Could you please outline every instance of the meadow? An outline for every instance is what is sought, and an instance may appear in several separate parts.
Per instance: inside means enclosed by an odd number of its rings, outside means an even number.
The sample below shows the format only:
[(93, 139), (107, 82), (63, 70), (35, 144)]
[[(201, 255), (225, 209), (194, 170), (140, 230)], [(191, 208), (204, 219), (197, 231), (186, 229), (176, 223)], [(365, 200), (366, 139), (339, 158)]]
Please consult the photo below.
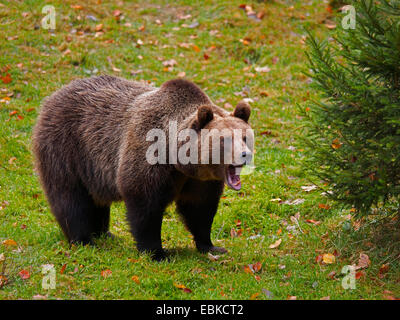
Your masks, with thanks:
[[(6, 1), (0, 0), (0, 176), (0, 299), (299, 299), (394, 299), (400, 296), (400, 237), (396, 219), (357, 219), (350, 210), (328, 200), (313, 178), (302, 172), (302, 143), (298, 136), (302, 123), (302, 111), (310, 99), (319, 99), (306, 74), (306, 28), (321, 38), (328, 38), (335, 27), (335, 11), (324, 1), (311, 0), (307, 1), (283, 0), (244, 3), (240, 1), (111, 1), (105, 0), (73, 1)], [(72, 80), (101, 74), (110, 74), (159, 86), (167, 80), (182, 77), (195, 82), (221, 107), (230, 110), (242, 99), (247, 99), (252, 108), (251, 123), (256, 135), (255, 171), (242, 177), (242, 190), (238, 192), (225, 189), (213, 226), (212, 237), (215, 244), (228, 248), (228, 254), (216, 256), (197, 253), (191, 237), (172, 205), (165, 213), (162, 231), (163, 246), (169, 251), (170, 261), (154, 263), (148, 255), (138, 254), (125, 219), (123, 202), (112, 205), (111, 230), (117, 239), (99, 239), (94, 246), (70, 246), (52, 215), (34, 170), (31, 149), (31, 133), (44, 98)], [(51, 264), (56, 271), (56, 288), (42, 288), (42, 267)], [(56, 30), (44, 29), (42, 7), (52, 4), (56, 14)], [(348, 265), (355, 265), (354, 286), (346, 289), (342, 268)]]

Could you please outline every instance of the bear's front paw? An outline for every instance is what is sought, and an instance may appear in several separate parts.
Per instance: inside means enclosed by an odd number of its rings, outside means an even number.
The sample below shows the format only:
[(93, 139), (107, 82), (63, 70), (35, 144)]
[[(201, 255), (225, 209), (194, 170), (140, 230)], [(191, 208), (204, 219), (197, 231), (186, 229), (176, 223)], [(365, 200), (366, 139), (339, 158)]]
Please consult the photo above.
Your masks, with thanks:
[(153, 249), (147, 249), (140, 247), (137, 249), (142, 253), (150, 254), (152, 260), (157, 261), (162, 261), (166, 259), (167, 257), (165, 250), (161, 249), (163, 248)]

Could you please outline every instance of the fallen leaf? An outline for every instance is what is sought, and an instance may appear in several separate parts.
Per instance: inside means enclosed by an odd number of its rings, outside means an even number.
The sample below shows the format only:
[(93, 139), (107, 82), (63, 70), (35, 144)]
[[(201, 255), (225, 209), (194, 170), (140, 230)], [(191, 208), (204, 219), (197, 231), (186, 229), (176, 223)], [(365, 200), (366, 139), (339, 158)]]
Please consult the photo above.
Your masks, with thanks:
[(162, 63), (164, 66), (171, 66), (171, 67), (177, 64), (176, 60), (172, 59), (168, 60), (167, 60)]
[(0, 288), (1, 288), (5, 285), (7, 284), (8, 280), (6, 276), (2, 275), (0, 275)]
[(6, 241), (5, 239), (2, 243), (3, 245), (8, 246), (17, 246), (17, 243), (12, 239), (7, 239)]
[(60, 274), (63, 274), (65, 271), (67, 264), (63, 264), (62, 268), (61, 266)]
[(174, 283), (174, 286), (179, 289), (187, 293), (192, 293), (192, 290), (186, 287), (185, 285)]
[(21, 278), (25, 280), (30, 278), (30, 274), (28, 270), (22, 269), (24, 270), (22, 270), (18, 273)]
[(140, 281), (138, 276), (132, 276), (131, 281), (132, 279), (135, 283), (140, 284)]
[(192, 46), (194, 51), (199, 52), (202, 50), (196, 45), (194, 45)]
[(117, 9), (118, 10), (114, 10), (113, 12), (113, 16), (115, 17), (119, 17), (122, 13), (121, 11)]
[(380, 268), (378, 273), (378, 277), (381, 279), (384, 278), (385, 274), (389, 271), (389, 264), (383, 264)]
[(336, 24), (332, 22), (328, 22), (324, 24), (326, 25), (325, 26), (329, 29), (331, 29), (331, 30), (336, 28)]
[(222, 256), (218, 255), (214, 255), (210, 253), (208, 253), (208, 258), (212, 261), (216, 261)]
[(260, 271), (262, 267), (262, 263), (261, 262), (257, 262), (253, 264), (251, 264), (251, 266), (254, 272), (255, 273)]
[(321, 221), (311, 220), (313, 219), (307, 219), (306, 222), (316, 225), (322, 224), (321, 223)]
[(360, 255), (358, 263), (356, 267), (356, 270), (366, 268), (370, 265), (371, 262), (368, 256), (369, 255), (363, 254), (365, 253), (360, 253)]
[(6, 75), (1, 77), (2, 82), (5, 84), (7, 84), (11, 82), (12, 80), (11, 76), (8, 72)]
[(334, 255), (330, 253), (327, 253), (322, 255), (322, 262), (326, 264), (331, 264), (335, 263), (336, 259)]
[(313, 185), (309, 186), (301, 186), (301, 189), (307, 192), (309, 192), (316, 189), (317, 187), (316, 185)]
[(101, 271), (101, 275), (103, 278), (107, 278), (112, 275), (112, 271), (108, 269)]
[(273, 294), (272, 292), (268, 290), (263, 288), (262, 291), (267, 297), (267, 298), (271, 298), (269, 299), (273, 298)]
[(271, 249), (273, 249), (279, 247), (280, 243), (281, 245), (282, 239), (279, 239), (268, 247)]
[(253, 300), (257, 299), (260, 294), (261, 293), (257, 292), (255, 293), (250, 296), (250, 300)]
[(294, 200), (287, 200), (281, 203), (284, 203), (282, 204), (292, 205), (296, 205), (304, 203), (305, 199), (296, 199)]
[(358, 279), (356, 280), (360, 279), (360, 278), (365, 276), (365, 272), (361, 270), (361, 271), (356, 272), (355, 277), (355, 279)]
[(98, 32), (99, 32), (103, 30), (103, 24), (98, 24), (97, 26), (96, 24), (95, 31)]
[(249, 274), (253, 274), (253, 271), (250, 267), (250, 265), (246, 265), (245, 267), (244, 265), (244, 272)]
[(258, 72), (263, 73), (267, 73), (271, 71), (271, 69), (267, 66), (263, 66), (265, 67), (255, 67), (255, 71)]
[(329, 205), (320, 203), (319, 205), (318, 203), (318, 208), (328, 210), (331, 208)]
[(333, 140), (331, 146), (332, 148), (336, 150), (340, 148), (342, 145), (342, 144), (338, 138), (337, 138)]

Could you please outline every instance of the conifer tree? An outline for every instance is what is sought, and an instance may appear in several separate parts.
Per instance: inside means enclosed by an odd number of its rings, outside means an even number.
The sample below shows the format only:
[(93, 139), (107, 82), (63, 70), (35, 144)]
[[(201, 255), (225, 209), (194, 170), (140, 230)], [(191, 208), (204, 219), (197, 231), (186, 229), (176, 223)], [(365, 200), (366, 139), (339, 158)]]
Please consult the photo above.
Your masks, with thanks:
[(355, 9), (355, 29), (345, 28), (340, 24), (344, 14), (340, 15), (334, 37), (328, 40), (318, 41), (310, 34), (308, 38), (308, 47), (309, 75), (312, 80), (312, 85), (321, 93), (320, 98), (307, 104), (304, 111), (306, 121), (304, 127), (306, 150), (305, 168), (328, 186), (330, 196), (346, 205), (356, 207), (358, 214), (369, 214), (372, 208), (379, 208), (383, 211), (399, 211), (398, 201), (400, 196), (400, 0), (390, 1), (357, 0), (349, 2)]

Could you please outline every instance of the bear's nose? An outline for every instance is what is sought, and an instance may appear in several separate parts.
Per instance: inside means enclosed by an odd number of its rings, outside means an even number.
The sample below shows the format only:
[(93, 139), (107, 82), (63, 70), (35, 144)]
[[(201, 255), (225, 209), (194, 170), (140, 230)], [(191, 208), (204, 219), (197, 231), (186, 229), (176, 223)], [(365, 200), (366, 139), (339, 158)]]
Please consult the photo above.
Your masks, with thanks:
[(243, 151), (241, 154), (241, 159), (244, 163), (248, 163), (247, 164), (251, 162), (252, 158), (252, 153), (250, 152)]

